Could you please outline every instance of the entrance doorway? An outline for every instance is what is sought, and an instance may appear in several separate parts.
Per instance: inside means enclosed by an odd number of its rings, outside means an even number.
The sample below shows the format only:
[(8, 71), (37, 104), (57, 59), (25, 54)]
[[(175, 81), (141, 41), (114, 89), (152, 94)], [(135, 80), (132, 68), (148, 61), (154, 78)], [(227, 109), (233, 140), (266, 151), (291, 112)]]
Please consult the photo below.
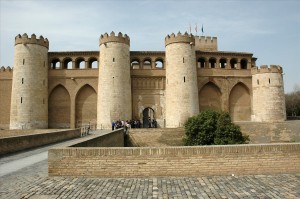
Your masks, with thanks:
[(154, 117), (154, 110), (152, 108), (148, 107), (147, 109), (146, 107), (143, 111), (143, 128), (151, 128), (152, 126), (151, 120), (152, 121)]

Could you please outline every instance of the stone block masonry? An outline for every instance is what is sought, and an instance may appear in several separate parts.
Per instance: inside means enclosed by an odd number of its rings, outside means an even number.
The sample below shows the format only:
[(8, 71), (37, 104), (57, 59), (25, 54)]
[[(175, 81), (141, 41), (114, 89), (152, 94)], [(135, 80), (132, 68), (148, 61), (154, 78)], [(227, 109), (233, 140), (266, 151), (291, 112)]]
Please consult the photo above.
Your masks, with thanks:
[(197, 176), (234, 175), (266, 174), (289, 173), (300, 173), (300, 143), (294, 143), (292, 144), (276, 144), (254, 145), (205, 146), (185, 147), (169, 147), (139, 148), (83, 148), (73, 147), (57, 148), (49, 150), (48, 160), (49, 176), (88, 176), (111, 177), (134, 177), (157, 176)]

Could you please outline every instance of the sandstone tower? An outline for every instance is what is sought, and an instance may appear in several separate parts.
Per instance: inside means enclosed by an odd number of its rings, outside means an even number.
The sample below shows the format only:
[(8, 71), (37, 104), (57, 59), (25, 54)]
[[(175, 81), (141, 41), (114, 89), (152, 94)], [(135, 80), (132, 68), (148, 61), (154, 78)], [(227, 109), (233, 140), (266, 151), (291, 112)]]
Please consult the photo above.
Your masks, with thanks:
[(10, 120), (10, 129), (31, 129), (48, 128), (48, 54), (49, 42), (41, 36), (38, 40), (35, 34), (31, 34), (31, 38), (26, 34), (15, 36), (14, 59), (13, 75)]
[(271, 122), (282, 121), (286, 120), (285, 98), (284, 94), (283, 79), (282, 74), (282, 70), (281, 66), (271, 65), (269, 69), (268, 66), (265, 65), (260, 67), (260, 69), (256, 67), (252, 68), (252, 76), (253, 98), (253, 108), (252, 121), (265, 122)]
[(131, 83), (130, 68), (130, 41), (129, 37), (125, 33), (124, 37), (121, 32), (116, 36), (114, 32), (109, 35), (106, 33), (100, 36), (100, 55), (99, 78), (98, 82), (97, 123), (97, 129), (111, 129), (111, 121), (122, 120), (130, 120), (132, 116)]
[(188, 118), (195, 115), (199, 113), (199, 102), (198, 98), (197, 77), (196, 63), (195, 46), (195, 39), (193, 35), (185, 34), (178, 33), (177, 35), (173, 34), (166, 36), (165, 40), (166, 52), (166, 120), (166, 128), (174, 128), (182, 126)]

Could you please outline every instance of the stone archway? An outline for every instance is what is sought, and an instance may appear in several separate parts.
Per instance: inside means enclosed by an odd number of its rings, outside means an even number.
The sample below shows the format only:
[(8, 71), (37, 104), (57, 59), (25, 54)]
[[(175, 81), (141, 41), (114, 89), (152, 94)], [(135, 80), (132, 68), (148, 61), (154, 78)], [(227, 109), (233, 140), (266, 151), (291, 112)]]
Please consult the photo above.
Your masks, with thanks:
[(210, 82), (206, 83), (201, 89), (199, 93), (199, 110), (200, 112), (206, 110), (220, 110), (222, 109), (221, 104), (221, 93), (219, 87), (217, 87), (214, 83)]
[[(153, 109), (149, 107), (148, 107), (144, 109), (143, 112), (143, 128), (147, 128), (151, 127), (151, 122), (153, 119), (155, 115), (155, 113)], [(150, 118), (150, 121), (149, 120)], [(149, 124), (150, 123), (150, 126)]]
[(75, 108), (76, 114), (75, 113), (76, 123), (76, 127), (78, 127), (89, 124), (89, 123), (94, 124), (96, 124), (97, 120), (97, 95), (94, 89), (89, 85), (84, 85), (78, 92), (76, 96), (76, 110)]
[(64, 86), (60, 85), (59, 85), (54, 88), (49, 96), (48, 105), (48, 124), (49, 128), (70, 128), (70, 96), (68, 92)]
[(251, 119), (251, 99), (250, 95), (249, 90), (243, 83), (237, 83), (232, 89), (230, 93), (229, 100), (229, 104), (230, 114), (233, 121), (250, 121)]

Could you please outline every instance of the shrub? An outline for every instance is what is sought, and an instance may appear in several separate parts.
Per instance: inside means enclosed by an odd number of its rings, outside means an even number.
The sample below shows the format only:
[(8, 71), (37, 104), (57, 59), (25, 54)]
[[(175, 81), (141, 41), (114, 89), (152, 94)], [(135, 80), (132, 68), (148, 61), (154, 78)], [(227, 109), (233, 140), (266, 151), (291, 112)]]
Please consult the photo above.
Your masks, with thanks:
[(193, 117), (189, 118), (185, 124), (185, 133), (184, 144), (188, 146), (199, 145), (214, 145), (237, 144), (241, 144), (248, 143), (249, 139), (248, 136), (243, 136), (238, 125), (232, 124), (229, 113), (225, 112), (209, 110), (208, 111), (204, 111), (197, 115)]

